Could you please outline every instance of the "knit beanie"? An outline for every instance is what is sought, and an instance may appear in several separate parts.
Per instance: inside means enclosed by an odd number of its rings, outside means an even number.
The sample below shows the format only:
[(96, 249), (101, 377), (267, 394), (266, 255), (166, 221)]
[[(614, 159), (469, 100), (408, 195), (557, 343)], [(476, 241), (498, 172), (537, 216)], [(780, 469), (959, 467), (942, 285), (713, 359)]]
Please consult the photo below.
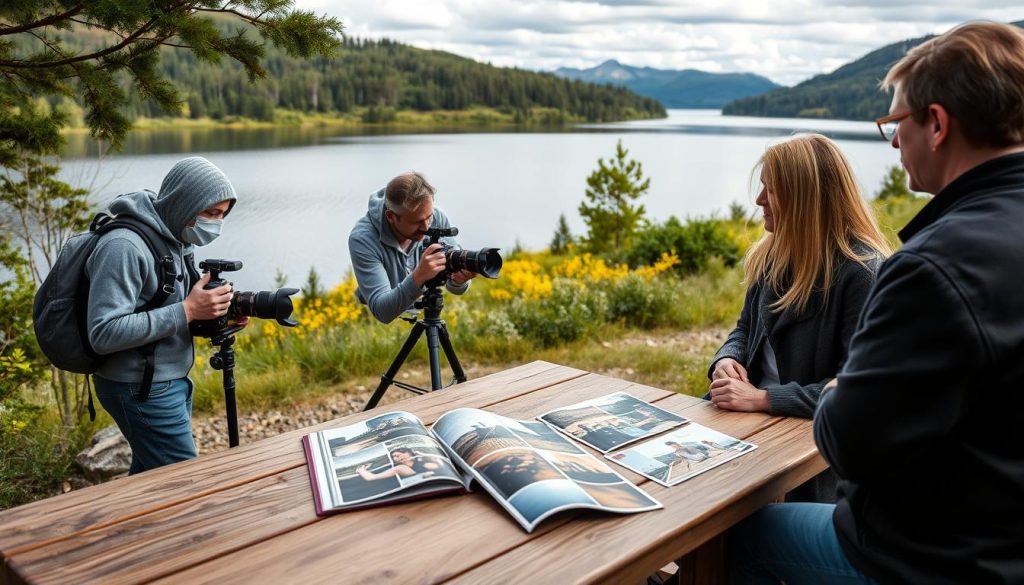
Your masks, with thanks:
[(161, 219), (174, 235), (180, 239), (185, 226), (191, 222), (203, 211), (225, 200), (230, 201), (229, 212), (237, 199), (234, 188), (221, 170), (203, 157), (190, 157), (177, 162), (164, 178), (154, 204), (156, 210)]

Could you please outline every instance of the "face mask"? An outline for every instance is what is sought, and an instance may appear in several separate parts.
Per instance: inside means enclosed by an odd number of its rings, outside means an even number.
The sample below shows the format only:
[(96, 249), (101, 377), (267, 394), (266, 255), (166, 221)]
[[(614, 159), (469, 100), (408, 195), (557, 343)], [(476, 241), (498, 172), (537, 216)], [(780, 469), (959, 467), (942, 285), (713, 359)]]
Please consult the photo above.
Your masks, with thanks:
[(223, 220), (217, 219), (210, 219), (198, 216), (194, 225), (185, 227), (182, 232), (181, 236), (183, 241), (199, 246), (205, 246), (215, 240), (220, 234), (223, 223)]

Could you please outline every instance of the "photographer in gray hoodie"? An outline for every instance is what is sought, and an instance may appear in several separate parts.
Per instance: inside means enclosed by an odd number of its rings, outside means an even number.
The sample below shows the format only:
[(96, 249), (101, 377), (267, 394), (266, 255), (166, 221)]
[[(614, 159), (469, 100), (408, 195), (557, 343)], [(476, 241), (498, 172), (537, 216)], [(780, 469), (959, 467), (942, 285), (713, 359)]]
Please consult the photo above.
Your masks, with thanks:
[[(367, 305), (374, 317), (384, 323), (389, 323), (409, 308), (425, 290), (425, 284), (446, 269), (446, 259), (441, 244), (423, 245), (427, 228), (450, 228), (449, 220), (444, 212), (433, 206), (435, 189), (421, 174), (413, 172), (400, 175), (391, 180), (386, 187), (370, 196), (367, 214), (358, 220), (349, 236), (349, 247), (353, 269), (358, 284), (357, 299)], [(475, 273), (464, 270), (450, 274), (445, 287), (454, 294), (462, 294), (466, 292)], [(440, 241), (455, 248), (461, 248), (455, 238), (443, 237)]]
[[(147, 311), (140, 311), (156, 293), (161, 279), (152, 253), (141, 236), (128, 229), (115, 229), (101, 236), (85, 267), (90, 284), (87, 316), (89, 340), (95, 351), (106, 358), (94, 376), (96, 396), (118, 425), (132, 448), (131, 474), (197, 456), (191, 430), (192, 383), (187, 376), (194, 362), (193, 342), (188, 327), (190, 321), (216, 318), (227, 313), (232, 296), (231, 285), (204, 291), (210, 277), (209, 272), (194, 282), (195, 268), (185, 264), (194, 247), (209, 244), (219, 235), (224, 220), (237, 200), (234, 188), (221, 170), (202, 157), (190, 157), (177, 162), (163, 180), (158, 194), (145, 190), (119, 196), (108, 206), (108, 214), (132, 217), (147, 224), (169, 244), (177, 274), (174, 290), (160, 307)], [(137, 348), (154, 342), (155, 369), (147, 397), (141, 384), (146, 360)]]

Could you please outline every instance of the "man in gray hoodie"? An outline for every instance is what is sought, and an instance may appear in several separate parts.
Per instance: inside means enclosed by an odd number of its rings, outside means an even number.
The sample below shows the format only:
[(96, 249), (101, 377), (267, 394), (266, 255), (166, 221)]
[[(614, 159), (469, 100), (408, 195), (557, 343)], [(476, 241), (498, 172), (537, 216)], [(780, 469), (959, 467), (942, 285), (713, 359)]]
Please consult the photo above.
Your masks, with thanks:
[[(159, 193), (145, 190), (119, 196), (108, 207), (109, 214), (132, 217), (148, 225), (168, 243), (178, 273), (174, 288), (162, 306), (148, 311), (140, 311), (156, 293), (161, 279), (152, 253), (141, 236), (128, 229), (116, 229), (102, 235), (85, 266), (90, 285), (87, 315), (89, 340), (97, 354), (107, 356), (93, 378), (98, 399), (115, 421), (132, 447), (131, 474), (197, 456), (191, 430), (192, 382), (186, 377), (194, 362), (193, 342), (188, 325), (190, 321), (216, 318), (227, 313), (232, 296), (231, 285), (205, 290), (210, 277), (208, 272), (194, 282), (195, 268), (186, 265), (194, 247), (209, 244), (219, 235), (222, 224), (237, 199), (234, 188), (221, 170), (202, 157), (192, 157), (177, 162), (163, 180)], [(141, 383), (146, 359), (137, 349), (154, 342), (154, 375), (147, 395)]]
[[(445, 269), (446, 261), (441, 244), (423, 246), (427, 228), (446, 228), (451, 226), (444, 212), (432, 206), (435, 190), (421, 174), (412, 172), (400, 175), (391, 180), (386, 187), (371, 195), (367, 214), (358, 220), (349, 236), (349, 247), (353, 269), (357, 282), (357, 296), (359, 301), (367, 305), (375, 318), (384, 323), (389, 323), (409, 308), (425, 290), (425, 284)], [(445, 287), (454, 294), (466, 293), (474, 273), (464, 270), (450, 274)], [(440, 238), (443, 243), (456, 248), (460, 247), (454, 238)]]

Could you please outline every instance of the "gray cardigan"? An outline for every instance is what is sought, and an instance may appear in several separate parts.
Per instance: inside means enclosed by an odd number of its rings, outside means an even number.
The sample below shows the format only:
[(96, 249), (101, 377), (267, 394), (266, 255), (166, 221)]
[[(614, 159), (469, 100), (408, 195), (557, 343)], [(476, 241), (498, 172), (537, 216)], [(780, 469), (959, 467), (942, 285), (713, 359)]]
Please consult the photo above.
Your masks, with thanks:
[[(759, 387), (762, 376), (761, 355), (766, 340), (770, 340), (776, 356), (780, 383), (763, 387), (769, 394), (769, 414), (812, 418), (824, 385), (838, 374), (846, 361), (850, 342), (882, 261), (880, 257), (869, 261), (867, 266), (845, 258), (838, 267), (826, 302), (821, 292), (813, 293), (805, 310), (798, 314), (791, 311), (775, 312), (770, 307), (779, 297), (771, 287), (759, 282), (749, 287), (741, 314), (736, 327), (714, 357), (708, 372), (709, 380), (716, 362), (729, 356), (745, 366), (752, 384)], [(787, 501), (835, 502), (838, 477), (828, 469), (789, 494)]]
[(716, 362), (729, 356), (744, 365), (748, 372), (751, 383), (758, 387), (763, 375), (760, 358), (766, 340), (770, 340), (776, 356), (780, 384), (766, 386), (770, 404), (770, 413), (774, 415), (812, 418), (821, 390), (841, 369), (846, 360), (849, 343), (881, 262), (879, 257), (866, 265), (845, 258), (838, 267), (826, 304), (822, 292), (813, 292), (804, 311), (798, 314), (791, 311), (775, 312), (769, 307), (780, 298), (774, 290), (760, 282), (749, 287), (741, 314), (736, 326), (714, 357), (707, 374), (710, 380)]

